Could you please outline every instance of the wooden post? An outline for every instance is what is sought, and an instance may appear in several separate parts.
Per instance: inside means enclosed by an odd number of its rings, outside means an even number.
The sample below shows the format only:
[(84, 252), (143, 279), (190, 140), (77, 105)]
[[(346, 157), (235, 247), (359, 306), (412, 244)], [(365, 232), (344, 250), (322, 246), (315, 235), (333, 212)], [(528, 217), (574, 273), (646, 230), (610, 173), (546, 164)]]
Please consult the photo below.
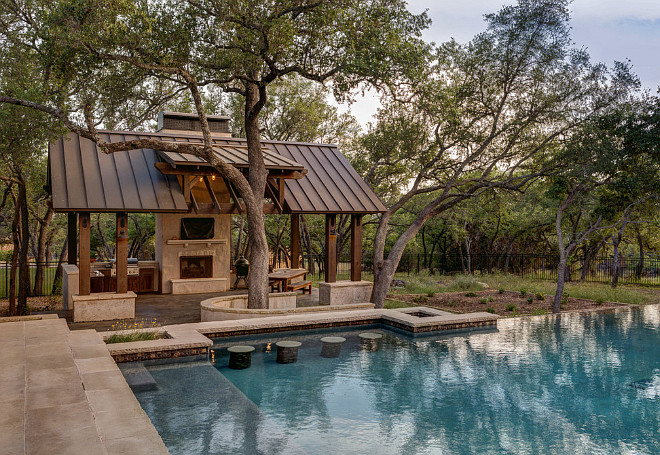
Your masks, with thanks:
[(336, 243), (337, 239), (336, 226), (336, 214), (326, 214), (325, 233), (326, 254), (324, 259), (325, 261), (325, 281), (328, 283), (332, 283), (336, 282), (337, 262), (337, 258)]
[(89, 295), (90, 293), (90, 240), (90, 229), (91, 221), (89, 212), (80, 212), (78, 217), (79, 221), (79, 254), (80, 258), (79, 263), (79, 295)]
[(78, 241), (77, 240), (77, 214), (74, 212), (69, 212), (68, 215), (67, 236), (68, 258), (67, 262), (70, 264), (77, 265), (78, 261), (77, 260), (78, 255), (77, 248)]
[(118, 212), (116, 215), (116, 281), (116, 292), (120, 294), (126, 293), (128, 290), (128, 279), (127, 270), (128, 264), (127, 260), (128, 252), (128, 229), (127, 214), (124, 212)]
[(300, 257), (300, 214), (291, 214), (291, 268), (296, 269), (300, 267), (299, 259)]
[(361, 281), (362, 253), (362, 215), (354, 214), (351, 217), (351, 281)]

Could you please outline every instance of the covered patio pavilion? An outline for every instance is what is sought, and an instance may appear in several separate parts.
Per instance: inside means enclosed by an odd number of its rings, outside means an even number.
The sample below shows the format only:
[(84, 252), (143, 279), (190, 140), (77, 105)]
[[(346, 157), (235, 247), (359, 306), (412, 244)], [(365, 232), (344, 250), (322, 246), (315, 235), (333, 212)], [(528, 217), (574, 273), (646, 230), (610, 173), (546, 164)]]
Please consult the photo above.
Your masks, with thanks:
[[(49, 145), (48, 176), (47, 187), (51, 193), (53, 210), (68, 213), (68, 263), (63, 266), (65, 309), (73, 310), (73, 319), (78, 322), (135, 318), (136, 294), (221, 294), (230, 291), (231, 280), (230, 235), (230, 216), (245, 213), (244, 204), (233, 186), (207, 163), (193, 156), (143, 149), (105, 155), (92, 141), (71, 133)], [(319, 284), (319, 298), (322, 305), (343, 302), (368, 301), (371, 285), (361, 280), (362, 220), (363, 215), (383, 212), (385, 207), (334, 145), (263, 141), (264, 157), (269, 174), (264, 200), (264, 214), (289, 214), (291, 218), (291, 269), (300, 267), (300, 214), (325, 214), (325, 281)], [(161, 111), (157, 133), (110, 131), (101, 133), (107, 141), (112, 142), (148, 137), (168, 141), (201, 143), (200, 125), (196, 115)], [(146, 213), (156, 215), (155, 261), (135, 261), (128, 258), (128, 213)], [(92, 213), (114, 213), (116, 217), (116, 244), (114, 261), (104, 264), (92, 263), (90, 256), (91, 218)], [(227, 116), (209, 116), (215, 151), (224, 160), (249, 175), (246, 140), (230, 137)], [(350, 282), (336, 282), (336, 224), (338, 214), (349, 214), (351, 218), (351, 265)]]

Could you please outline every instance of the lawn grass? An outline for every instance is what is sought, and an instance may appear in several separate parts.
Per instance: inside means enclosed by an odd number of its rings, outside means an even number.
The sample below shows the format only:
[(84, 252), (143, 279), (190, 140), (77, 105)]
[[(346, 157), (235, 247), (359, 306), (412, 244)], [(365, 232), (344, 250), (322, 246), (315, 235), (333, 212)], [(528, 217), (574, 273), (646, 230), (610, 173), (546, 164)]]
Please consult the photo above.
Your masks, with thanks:
[(418, 306), (412, 303), (396, 300), (390, 299), (386, 299), (385, 301), (384, 308), (387, 309), (407, 308), (416, 306)]
[[(0, 268), (0, 298), (8, 298), (8, 293), (9, 279), (11, 274), (10, 269), (7, 265), (3, 264)], [(44, 282), (43, 289), (47, 291), (51, 290), (57, 267), (51, 266), (43, 267), (44, 273)], [(35, 282), (36, 268), (31, 264), (30, 271), (30, 288), (32, 288)], [(16, 285), (18, 290), (18, 280)], [(16, 275), (18, 278), (18, 270)]]
[[(449, 276), (420, 274), (397, 277), (407, 282), (406, 287), (392, 290), (391, 294), (422, 294), (464, 291), (477, 291), (485, 289), (480, 283), (486, 283), (490, 289), (496, 290), (519, 291), (524, 290), (529, 294), (543, 293), (549, 296), (555, 295), (556, 283), (552, 281), (524, 278), (513, 275), (499, 274), (470, 276), (466, 275), (459, 275)], [(609, 284), (601, 283), (588, 283), (572, 282), (566, 284), (565, 290), (571, 297), (606, 302), (616, 302), (632, 304), (660, 303), (660, 289), (627, 285), (612, 289)]]
[[(395, 279), (403, 280), (407, 286), (398, 288), (391, 288), (389, 295), (420, 294), (432, 295), (438, 293), (480, 291), (486, 289), (483, 284), (494, 290), (520, 291), (524, 289), (528, 294), (542, 293), (550, 297), (554, 295), (556, 288), (556, 281), (525, 278), (516, 275), (497, 273), (493, 274), (459, 275), (431, 275), (426, 272), (416, 274), (395, 274)], [(568, 282), (565, 287), (565, 291), (572, 297), (604, 302), (614, 302), (634, 304), (660, 303), (660, 287), (625, 285), (621, 285), (613, 290), (608, 283), (578, 282)], [(347, 273), (337, 275), (337, 280), (346, 280), (351, 279)], [(363, 280), (373, 281), (373, 276), (368, 273), (363, 273)], [(388, 303), (394, 308), (401, 307), (398, 302)], [(314, 279), (314, 286), (318, 286), (318, 281), (323, 281), (323, 275), (320, 280)]]

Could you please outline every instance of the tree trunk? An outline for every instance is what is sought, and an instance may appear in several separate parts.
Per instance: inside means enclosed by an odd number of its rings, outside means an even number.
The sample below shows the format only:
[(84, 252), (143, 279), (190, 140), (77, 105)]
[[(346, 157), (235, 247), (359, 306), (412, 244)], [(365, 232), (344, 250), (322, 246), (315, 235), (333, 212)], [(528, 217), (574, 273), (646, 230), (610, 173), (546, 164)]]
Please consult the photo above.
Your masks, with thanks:
[(9, 275), (9, 289), (8, 293), (9, 303), (9, 316), (14, 316), (18, 314), (17, 310), (16, 295), (16, 278), (18, 266), (18, 258), (20, 246), (19, 234), (20, 224), (20, 208), (17, 197), (14, 197), (14, 216), (12, 222), (12, 236), (13, 246), (10, 271), (8, 271)]
[(249, 183), (253, 197), (245, 199), (248, 223), (250, 228), (248, 233), (250, 244), (250, 271), (248, 283), (248, 309), (264, 309), (268, 307), (268, 244), (265, 232), (265, 222), (263, 210), (263, 205), (267, 174), (260, 142), (258, 118), (261, 108), (265, 102), (265, 88), (259, 88), (256, 84), (245, 82), (245, 127), (248, 150), (249, 172)]
[(19, 281), (16, 313), (20, 315), (25, 314), (29, 311), (27, 303), (27, 299), (30, 289), (30, 273), (28, 260), (30, 231), (29, 224), (27, 200), (27, 191), (25, 181), (22, 173), (19, 169), (16, 176), (20, 182), (18, 185), (18, 203), (20, 210), (20, 248), (18, 260), (19, 271), (18, 276)]
[(315, 275), (315, 261), (314, 261), (311, 237), (309, 230), (306, 224), (304, 215), (301, 215), (301, 222), (303, 234), (303, 240), (305, 244), (305, 247), (307, 251), (308, 257), (307, 265), (310, 275)]
[(643, 238), (640, 231), (638, 229), (637, 236), (638, 243), (639, 249), (639, 261), (636, 270), (635, 274), (637, 279), (641, 279), (644, 267), (645, 260)]
[(242, 250), (241, 246), (245, 222), (245, 217), (241, 215), (240, 218), (239, 228), (237, 238), (236, 244), (234, 261), (232, 261), (232, 263), (236, 261), (240, 255), (241, 257), (242, 255)]
[(68, 236), (66, 236), (59, 256), (56, 270), (51, 290), (51, 294), (58, 295), (62, 290), (61, 284), (62, 280), (62, 264), (68, 260)]
[(47, 260), (47, 230), (49, 229), (54, 213), (51, 207), (48, 207), (43, 219), (37, 220), (39, 227), (37, 239), (37, 252), (35, 257), (36, 261), (35, 280), (33, 291), (33, 295), (43, 295), (44, 277), (44, 271), (45, 263)]
[(622, 238), (618, 235), (613, 237), (613, 272), (611, 286), (612, 288), (616, 288), (618, 284), (620, 264), (619, 263), (619, 245)]
[[(402, 235), (397, 239), (389, 253), (387, 258), (380, 261), (374, 261), (374, 284), (372, 293), (371, 302), (375, 304), (375, 308), (383, 308), (388, 291), (406, 246), (410, 241), (419, 231), (427, 220), (433, 216), (433, 207), (428, 206), (420, 212), (416, 219)], [(374, 242), (374, 259), (384, 257), (384, 249), (385, 243), (384, 238)], [(390, 217), (385, 213), (381, 218), (377, 232), (377, 239), (379, 234), (384, 236), (387, 230), (386, 225), (389, 221)], [(376, 251), (376, 245), (379, 245), (380, 250)]]
[(556, 291), (553, 302), (553, 313), (559, 313), (561, 308), (561, 301), (563, 296), (565, 284), (565, 276), (567, 264), (568, 257), (564, 248), (563, 247), (560, 253), (560, 258), (558, 266), (557, 283)]
[(565, 280), (565, 274), (568, 257), (568, 251), (564, 241), (562, 225), (563, 212), (570, 203), (572, 198), (570, 194), (565, 201), (560, 205), (557, 211), (555, 223), (555, 228), (557, 237), (557, 241), (559, 253), (559, 262), (557, 272), (557, 285), (553, 302), (553, 313), (559, 313), (560, 311), (561, 300), (564, 292)]

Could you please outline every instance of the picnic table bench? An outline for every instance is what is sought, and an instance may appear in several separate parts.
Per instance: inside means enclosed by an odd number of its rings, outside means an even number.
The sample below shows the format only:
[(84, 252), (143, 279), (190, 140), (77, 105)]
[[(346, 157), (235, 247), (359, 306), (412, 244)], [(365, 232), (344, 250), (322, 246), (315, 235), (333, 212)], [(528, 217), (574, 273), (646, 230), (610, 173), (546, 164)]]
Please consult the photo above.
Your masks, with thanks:
[(295, 291), (299, 289), (303, 289), (303, 295), (306, 291), (311, 294), (312, 281), (305, 280), (308, 272), (306, 269), (285, 269), (270, 273), (268, 276), (271, 290), (278, 289), (278, 292), (291, 291)]

